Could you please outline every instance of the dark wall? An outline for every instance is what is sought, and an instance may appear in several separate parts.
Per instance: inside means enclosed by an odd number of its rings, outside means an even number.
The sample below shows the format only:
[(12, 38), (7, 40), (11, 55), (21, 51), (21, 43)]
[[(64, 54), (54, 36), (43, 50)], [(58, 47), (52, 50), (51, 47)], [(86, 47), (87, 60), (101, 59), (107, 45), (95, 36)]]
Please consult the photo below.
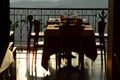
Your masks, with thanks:
[(112, 63), (113, 67), (112, 71), (113, 73), (112, 72), (113, 75), (113, 80), (120, 80), (120, 9), (119, 4), (120, 6), (120, 0), (114, 0), (114, 13), (113, 16), (114, 16), (113, 20), (114, 18), (113, 23), (113, 57), (112, 61), (113, 59), (113, 65)]
[(7, 46), (8, 48), (9, 36), (9, 29), (10, 31), (9, 22), (9, 0), (1, 0), (0, 3), (0, 11), (1, 9), (0, 14), (0, 66), (1, 64), (3, 59), (6, 52)]
[(113, 29), (113, 36), (114, 34), (113, 38), (114, 44), (113, 45), (114, 47), (112, 48), (116, 49), (120, 49), (120, 8), (119, 4), (120, 6), (120, 1), (119, 0), (115, 0), (117, 1), (113, 1), (115, 2), (114, 5), (114, 16)]

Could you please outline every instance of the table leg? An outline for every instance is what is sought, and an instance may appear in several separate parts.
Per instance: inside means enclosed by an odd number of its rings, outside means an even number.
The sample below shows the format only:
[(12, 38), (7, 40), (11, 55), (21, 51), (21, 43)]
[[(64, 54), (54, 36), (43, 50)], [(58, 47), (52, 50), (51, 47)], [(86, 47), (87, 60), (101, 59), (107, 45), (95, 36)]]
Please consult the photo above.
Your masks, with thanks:
[(75, 71), (75, 72), (80, 70), (72, 66), (71, 57), (72, 54), (71, 51), (67, 51), (69, 52), (66, 52), (67, 64), (68, 65), (60, 69), (60, 71), (65, 71), (63, 70), (71, 71)]
[(81, 70), (84, 71), (84, 54), (83, 53), (79, 53), (79, 65), (78, 63), (79, 67), (81, 64)]

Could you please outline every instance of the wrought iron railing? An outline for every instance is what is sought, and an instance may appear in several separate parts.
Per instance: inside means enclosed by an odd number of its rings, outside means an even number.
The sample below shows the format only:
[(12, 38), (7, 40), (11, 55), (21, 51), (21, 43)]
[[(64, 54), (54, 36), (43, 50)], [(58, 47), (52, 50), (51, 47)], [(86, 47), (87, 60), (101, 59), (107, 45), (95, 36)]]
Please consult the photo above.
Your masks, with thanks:
[[(41, 21), (41, 30), (44, 31), (46, 27), (46, 25), (48, 18), (52, 18), (50, 17), (57, 18), (61, 16), (59, 15), (64, 15), (66, 17), (71, 17), (71, 15), (77, 15), (78, 18), (87, 19), (88, 22), (92, 25), (95, 32), (98, 32), (98, 24), (97, 24), (100, 19), (99, 16), (103, 10), (106, 13), (104, 14), (108, 14), (108, 9), (106, 8), (10, 8), (10, 19), (12, 22), (12, 26), (15, 26), (11, 28), (15, 31), (15, 45), (23, 46), (27, 44), (27, 34), (29, 26), (28, 25), (26, 22), (26, 19), (27, 15), (33, 15), (35, 20), (36, 19), (37, 19)], [(107, 28), (106, 26), (105, 32), (107, 33)], [(108, 17), (108, 15), (105, 20), (107, 21)]]

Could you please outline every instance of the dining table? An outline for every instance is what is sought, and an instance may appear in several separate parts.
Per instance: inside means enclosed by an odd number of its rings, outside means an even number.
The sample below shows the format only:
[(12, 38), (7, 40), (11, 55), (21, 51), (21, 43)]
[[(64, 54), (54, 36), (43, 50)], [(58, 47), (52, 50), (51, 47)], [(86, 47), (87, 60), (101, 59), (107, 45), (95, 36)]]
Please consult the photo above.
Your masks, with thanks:
[[(48, 70), (48, 63), (50, 59), (50, 56), (54, 54), (58, 54), (59, 52), (70, 50), (77, 52), (79, 52), (80, 49), (81, 51), (81, 47), (82, 49), (82, 55), (83, 54), (85, 55), (92, 60), (95, 61), (97, 57), (97, 53), (95, 38), (94, 28), (89, 24), (87, 24), (83, 22), (81, 25), (80, 28), (81, 26), (84, 27), (82, 31), (78, 32), (80, 31), (74, 31), (74, 30), (68, 33), (71, 33), (69, 34), (65, 34), (63, 33), (62, 35), (61, 30), (60, 24), (47, 24), (46, 31), (45, 29), (44, 36), (44, 44), (42, 58), (42, 62), (41, 66), (42, 65), (44, 69)], [(69, 46), (65, 47), (64, 47), (65, 45), (64, 44), (66, 43), (63, 43), (64, 39), (63, 36), (67, 38), (68, 38), (66, 42), (68, 42), (72, 40), (76, 43), (74, 43), (73, 42), (72, 47), (69, 47), (68, 49), (64, 49), (62, 48), (67, 48)], [(72, 43), (68, 44), (70, 43), (66, 44), (70, 46), (71, 44)], [(79, 46), (79, 44), (81, 45), (82, 44), (82, 48), (81, 46)], [(67, 33), (67, 29), (65, 32)], [(77, 53), (80, 55), (81, 53)], [(77, 47), (74, 46), (78, 45)], [(70, 37), (67, 36), (69, 35)]]

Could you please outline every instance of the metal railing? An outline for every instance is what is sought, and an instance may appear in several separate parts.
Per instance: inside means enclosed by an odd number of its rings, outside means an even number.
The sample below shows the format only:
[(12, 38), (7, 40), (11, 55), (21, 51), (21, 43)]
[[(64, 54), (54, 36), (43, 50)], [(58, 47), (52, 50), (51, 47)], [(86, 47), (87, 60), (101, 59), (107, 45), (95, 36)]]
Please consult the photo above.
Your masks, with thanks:
[[(88, 22), (92, 25), (95, 32), (98, 32), (98, 27), (97, 29), (98, 24), (97, 24), (100, 19), (99, 15), (100, 15), (103, 10), (106, 13), (104, 14), (108, 14), (108, 8), (10, 8), (10, 19), (12, 22), (12, 26), (13, 26), (15, 27), (11, 27), (15, 32), (15, 46), (20, 45), (18, 46), (23, 46), (27, 44), (27, 34), (29, 26), (27, 22), (25, 21), (27, 21), (26, 17), (28, 16), (26, 15), (33, 15), (35, 20), (36, 19), (37, 19), (41, 21), (41, 30), (44, 31), (46, 27), (46, 25), (48, 18), (59, 18), (61, 14), (62, 15), (63, 15), (68, 18), (72, 16), (70, 15), (77, 15), (77, 17), (83, 19), (87, 19)], [(106, 26), (105, 32), (107, 33), (107, 28)], [(105, 19), (107, 22), (108, 16)]]

